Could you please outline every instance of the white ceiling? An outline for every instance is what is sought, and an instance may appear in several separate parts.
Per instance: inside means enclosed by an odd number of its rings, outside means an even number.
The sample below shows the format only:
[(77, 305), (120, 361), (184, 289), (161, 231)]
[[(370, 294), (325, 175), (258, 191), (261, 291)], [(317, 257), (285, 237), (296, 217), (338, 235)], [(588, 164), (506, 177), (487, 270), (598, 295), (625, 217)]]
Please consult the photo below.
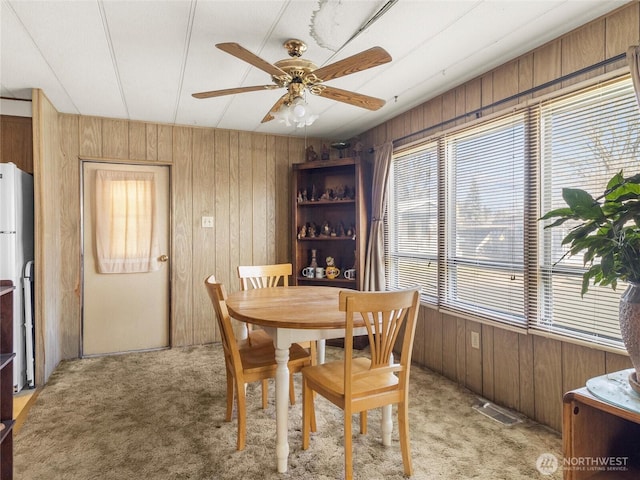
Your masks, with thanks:
[[(116, 1), (112, 0), (34, 1), (1, 0), (1, 97), (28, 99), (32, 88), (41, 88), (60, 112), (184, 125), (194, 125), (268, 133), (346, 139), (383, 122), (419, 104), (627, 3), (629, 0), (448, 0), (394, 1), (380, 0), (238, 0)], [(272, 83), (268, 74), (214, 47), (219, 42), (236, 42), (270, 63), (289, 57), (282, 45), (289, 38), (299, 38), (309, 45), (304, 56), (320, 67), (378, 45), (389, 51), (393, 62), (330, 81), (331, 86), (385, 99), (387, 104), (376, 112), (314, 96), (306, 96), (309, 104), (321, 117), (305, 131), (273, 121), (261, 125), (260, 121), (285, 90), (270, 90), (199, 100), (190, 95), (195, 92)], [(387, 3), (393, 4), (385, 14), (348, 43), (350, 38)]]

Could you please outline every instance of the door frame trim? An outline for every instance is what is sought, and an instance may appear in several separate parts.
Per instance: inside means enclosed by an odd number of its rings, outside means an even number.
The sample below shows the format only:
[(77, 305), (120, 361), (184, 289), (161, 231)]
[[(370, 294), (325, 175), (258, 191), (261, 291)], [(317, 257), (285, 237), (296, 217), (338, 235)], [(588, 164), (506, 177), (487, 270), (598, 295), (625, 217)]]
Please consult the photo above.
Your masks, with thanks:
[[(84, 205), (84, 176), (85, 164), (92, 163), (100, 163), (112, 165), (163, 167), (167, 167), (168, 179), (168, 249), (171, 261), (173, 257), (173, 199), (172, 164), (167, 162), (131, 160), (123, 159), (100, 158), (85, 156), (80, 156), (79, 160), (80, 206), (79, 226), (80, 236), (79, 242), (80, 250), (80, 323), (79, 342), (78, 349), (80, 358), (84, 358), (131, 353), (129, 352), (118, 352), (106, 354), (85, 355), (83, 351), (84, 325), (84, 278), (85, 274), (84, 269), (85, 250), (84, 245), (85, 234), (84, 223), (85, 218)], [(154, 351), (172, 348), (173, 342), (172, 336), (173, 314), (173, 294), (172, 290), (173, 278), (172, 260), (168, 266), (168, 309), (169, 313), (168, 324), (168, 347), (155, 348), (138, 350), (135, 352)]]

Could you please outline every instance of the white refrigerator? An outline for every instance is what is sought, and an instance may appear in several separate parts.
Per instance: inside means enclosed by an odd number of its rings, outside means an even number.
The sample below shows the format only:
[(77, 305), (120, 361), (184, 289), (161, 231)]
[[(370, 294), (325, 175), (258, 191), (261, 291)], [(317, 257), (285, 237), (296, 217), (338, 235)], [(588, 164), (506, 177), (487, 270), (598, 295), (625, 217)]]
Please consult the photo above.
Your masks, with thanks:
[(12, 163), (0, 163), (0, 279), (11, 280), (15, 286), (14, 295), (14, 310), (13, 314), (14, 324), (14, 350), (16, 354), (14, 361), (14, 391), (18, 392), (26, 386), (34, 387), (33, 368), (34, 361), (33, 354), (32, 279), (32, 269), (34, 254), (34, 203), (33, 176), (19, 169)]

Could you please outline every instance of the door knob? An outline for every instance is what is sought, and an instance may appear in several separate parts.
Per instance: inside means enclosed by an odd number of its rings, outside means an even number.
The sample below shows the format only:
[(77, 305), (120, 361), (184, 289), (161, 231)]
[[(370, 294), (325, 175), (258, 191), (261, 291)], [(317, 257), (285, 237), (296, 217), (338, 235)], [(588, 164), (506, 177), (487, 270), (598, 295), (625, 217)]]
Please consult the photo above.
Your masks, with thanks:
[(161, 262), (167, 262), (169, 258), (166, 254), (161, 255), (158, 259)]

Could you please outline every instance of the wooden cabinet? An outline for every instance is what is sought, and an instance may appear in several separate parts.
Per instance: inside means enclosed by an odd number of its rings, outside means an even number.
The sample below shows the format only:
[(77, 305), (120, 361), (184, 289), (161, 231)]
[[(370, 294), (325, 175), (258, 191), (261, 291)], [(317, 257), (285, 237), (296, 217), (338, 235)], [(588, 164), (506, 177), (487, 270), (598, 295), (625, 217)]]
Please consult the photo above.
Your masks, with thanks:
[(586, 387), (565, 393), (563, 403), (563, 442), (564, 462), (559, 468), (563, 468), (565, 480), (601, 479), (622, 480), (640, 478), (640, 413), (605, 402), (592, 395)]
[[(292, 247), (293, 280), (295, 285), (326, 285), (357, 289), (362, 289), (362, 274), (366, 249), (367, 227), (367, 207), (368, 191), (364, 180), (366, 172), (362, 161), (358, 158), (343, 158), (331, 160), (293, 164), (292, 181), (292, 192), (293, 196)], [(304, 276), (302, 271), (311, 265), (314, 251), (318, 267), (325, 269), (325, 276), (321, 278), (315, 275)], [(327, 257), (332, 257), (340, 272), (336, 278), (326, 277)], [(348, 277), (355, 272), (355, 278), (345, 278), (345, 272)]]
[(2, 427), (0, 434), (0, 480), (8, 480), (13, 478), (13, 380), (13, 293), (14, 287), (11, 281), (1, 280), (0, 285), (0, 419)]
[(0, 163), (6, 163), (11, 162), (16, 164), (20, 169), (32, 174), (33, 172), (33, 150), (32, 121), (32, 117), (21, 117), (5, 115), (0, 115), (0, 138), (2, 138), (2, 142), (0, 142)]

